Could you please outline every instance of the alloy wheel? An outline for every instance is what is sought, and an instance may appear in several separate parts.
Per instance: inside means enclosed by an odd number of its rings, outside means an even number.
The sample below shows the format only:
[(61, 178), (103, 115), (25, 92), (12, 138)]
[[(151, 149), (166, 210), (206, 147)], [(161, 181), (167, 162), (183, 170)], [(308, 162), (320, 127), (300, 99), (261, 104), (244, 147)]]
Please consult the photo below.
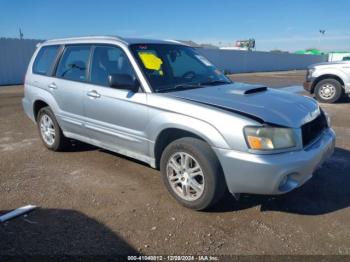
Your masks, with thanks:
[(56, 133), (53, 121), (49, 115), (45, 114), (44, 113), (41, 117), (40, 122), (40, 127), (41, 135), (44, 141), (47, 145), (51, 146), (55, 143), (55, 139)]
[(177, 152), (171, 156), (167, 164), (166, 170), (167, 174), (167, 178), (174, 192), (181, 198), (188, 201), (193, 201), (199, 199), (203, 193), (204, 189), (205, 183), (203, 172), (201, 167), (198, 162), (194, 157), (187, 153), (183, 152)]

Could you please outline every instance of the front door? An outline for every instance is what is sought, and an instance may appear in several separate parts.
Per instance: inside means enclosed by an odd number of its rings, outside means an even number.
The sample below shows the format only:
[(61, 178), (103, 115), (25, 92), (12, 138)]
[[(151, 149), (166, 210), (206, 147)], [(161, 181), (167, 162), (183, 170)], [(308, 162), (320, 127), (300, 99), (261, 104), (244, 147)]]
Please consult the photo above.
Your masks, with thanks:
[(142, 159), (148, 152), (148, 142), (145, 131), (148, 121), (147, 98), (147, 94), (143, 92), (134, 93), (133, 91), (111, 88), (108, 84), (108, 76), (112, 74), (127, 74), (136, 78), (134, 71), (127, 57), (121, 48), (114, 46), (94, 46), (93, 51), (90, 72), (90, 78), (88, 87), (84, 97), (84, 102), (86, 121), (86, 127), (95, 144), (101, 144), (101, 146), (117, 152), (147, 161), (147, 159)]

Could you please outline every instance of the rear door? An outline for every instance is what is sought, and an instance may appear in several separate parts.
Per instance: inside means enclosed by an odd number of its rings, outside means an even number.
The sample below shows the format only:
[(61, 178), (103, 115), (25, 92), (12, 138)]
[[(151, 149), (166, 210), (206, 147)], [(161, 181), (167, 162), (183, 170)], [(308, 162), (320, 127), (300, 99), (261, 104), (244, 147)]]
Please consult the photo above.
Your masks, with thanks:
[(65, 132), (86, 136), (86, 131), (83, 126), (84, 122), (84, 114), (83, 97), (86, 93), (87, 87), (86, 85), (88, 72), (88, 66), (90, 57), (91, 45), (67, 45), (65, 48), (55, 71), (55, 78), (48, 84), (54, 96), (59, 108), (59, 112), (56, 113), (62, 127)]
[(136, 79), (136, 75), (127, 56), (122, 49), (116, 46), (111, 46), (97, 45), (93, 48), (90, 72), (90, 83), (84, 95), (84, 99), (86, 122), (86, 127), (92, 139), (97, 143), (101, 143), (103, 147), (140, 159), (144, 155), (148, 154), (148, 141), (146, 138), (145, 130), (148, 122), (147, 95), (142, 91), (135, 93), (131, 91), (108, 87), (108, 76), (111, 74), (127, 74)]

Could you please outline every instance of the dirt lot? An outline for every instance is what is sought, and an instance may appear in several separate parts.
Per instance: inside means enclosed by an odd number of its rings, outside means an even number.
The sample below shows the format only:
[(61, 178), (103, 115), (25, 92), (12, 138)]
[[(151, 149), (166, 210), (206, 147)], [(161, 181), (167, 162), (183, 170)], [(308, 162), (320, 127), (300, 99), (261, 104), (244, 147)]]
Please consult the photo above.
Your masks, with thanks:
[[(71, 152), (55, 153), (44, 148), (39, 138), (36, 127), (25, 115), (21, 106), (23, 86), (0, 89), (0, 214), (25, 204), (34, 204), (41, 207), (24, 217), (20, 217), (0, 225), (0, 254), (84, 254), (107, 255), (131, 253), (154, 254), (341, 254), (350, 254), (350, 113), (350, 103), (346, 101), (332, 105), (321, 105), (332, 116), (333, 126), (337, 134), (336, 152), (306, 185), (288, 194), (280, 196), (243, 195), (239, 202), (229, 195), (214, 209), (206, 212), (195, 212), (179, 206), (167, 193), (156, 170), (142, 164), (107, 151), (79, 144)], [(301, 85), (304, 78), (304, 71), (272, 74), (244, 74), (232, 76), (234, 80), (256, 83), (262, 83), (275, 87)]]

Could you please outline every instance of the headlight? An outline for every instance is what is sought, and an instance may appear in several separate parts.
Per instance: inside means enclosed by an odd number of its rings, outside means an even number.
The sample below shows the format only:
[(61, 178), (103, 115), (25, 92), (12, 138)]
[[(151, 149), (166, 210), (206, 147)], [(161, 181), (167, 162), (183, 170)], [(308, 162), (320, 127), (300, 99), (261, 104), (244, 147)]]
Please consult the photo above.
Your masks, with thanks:
[(256, 150), (273, 150), (290, 148), (296, 146), (295, 136), (293, 130), (289, 128), (267, 127), (262, 127), (248, 126), (244, 128), (244, 132), (247, 143), (250, 148)]
[(311, 68), (307, 70), (306, 78), (309, 79), (311, 78), (313, 73), (315, 72), (315, 68)]

